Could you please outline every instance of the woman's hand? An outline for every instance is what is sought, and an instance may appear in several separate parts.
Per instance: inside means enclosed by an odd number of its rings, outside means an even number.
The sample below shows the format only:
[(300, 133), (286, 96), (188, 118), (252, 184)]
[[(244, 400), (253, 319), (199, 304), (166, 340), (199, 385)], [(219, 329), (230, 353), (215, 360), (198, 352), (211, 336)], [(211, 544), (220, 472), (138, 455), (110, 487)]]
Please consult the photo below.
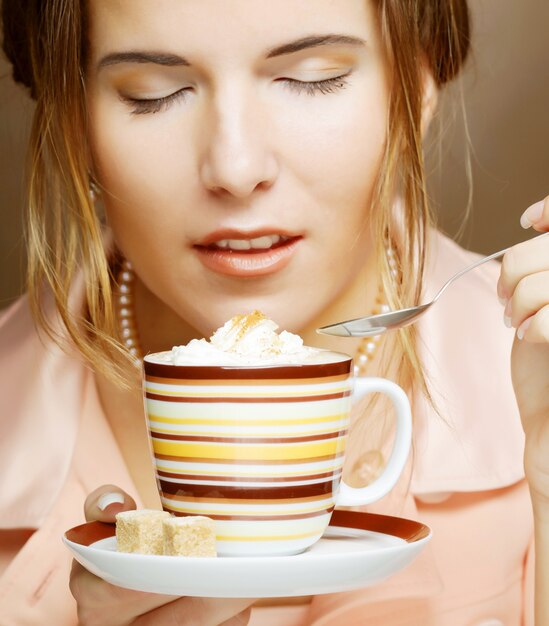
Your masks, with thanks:
[[(74, 560), (70, 580), (70, 589), (77, 602), (79, 622), (81, 626), (236, 626), (244, 626), (249, 622), (251, 600), (243, 599), (219, 599), (184, 597), (178, 597), (134, 591), (111, 585), (90, 573)], [(116, 513), (137, 508), (134, 500), (117, 487), (110, 485), (99, 488), (88, 496), (85, 503), (85, 515), (87, 521), (114, 522)]]
[[(501, 274), (498, 284), (498, 295), (505, 303), (505, 322), (517, 329), (512, 352), (512, 373), (513, 383), (526, 437), (525, 458), (525, 470), (533, 501), (534, 509), (549, 522), (549, 237), (531, 240), (514, 246), (503, 258)], [(532, 227), (539, 232), (549, 231), (549, 197), (527, 209), (521, 219), (521, 224), (526, 228)]]

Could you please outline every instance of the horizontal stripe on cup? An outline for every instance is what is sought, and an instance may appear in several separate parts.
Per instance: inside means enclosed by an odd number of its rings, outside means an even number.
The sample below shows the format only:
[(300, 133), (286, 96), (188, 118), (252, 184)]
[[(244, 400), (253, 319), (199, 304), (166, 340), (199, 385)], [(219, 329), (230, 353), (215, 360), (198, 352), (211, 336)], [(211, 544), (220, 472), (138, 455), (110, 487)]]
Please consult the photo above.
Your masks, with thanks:
[(192, 463), (155, 459), (155, 468), (157, 472), (176, 475), (185, 474), (191, 477), (201, 475), (205, 477), (212, 476), (223, 476), (229, 478), (234, 478), (254, 476), (260, 479), (281, 478), (281, 479), (298, 478), (310, 475), (319, 475), (342, 471), (343, 458), (306, 463), (301, 463), (265, 464), (267, 465), (245, 463), (241, 465), (234, 463)]
[(237, 391), (234, 391), (224, 388), (217, 391), (206, 391), (202, 388), (184, 389), (186, 388), (170, 389), (146, 388), (147, 397), (155, 395), (168, 398), (172, 400), (175, 398), (190, 398), (199, 401), (203, 398), (267, 398), (271, 399), (286, 398), (304, 398), (332, 396), (339, 393), (351, 392), (351, 387), (347, 385), (330, 388), (317, 388), (294, 390), (291, 388), (281, 388), (280, 391), (267, 387), (255, 390), (248, 390), (236, 387)]
[(251, 397), (227, 396), (199, 397), (195, 396), (187, 397), (162, 395), (146, 392), (146, 398), (156, 400), (168, 402), (203, 403), (274, 403), (297, 402), (306, 402), (341, 398), (350, 396), (352, 392), (349, 390), (338, 393), (310, 395), (311, 396), (297, 396), (293, 397), (289, 396), (279, 397), (275, 396)]
[(242, 535), (265, 536), (287, 534), (299, 534), (313, 532), (322, 532), (326, 527), (331, 517), (331, 513), (325, 513), (321, 515), (316, 514), (303, 517), (299, 519), (252, 520), (216, 520), (215, 527), (217, 535), (237, 536)]
[(187, 403), (169, 402), (147, 399), (145, 403), (147, 415), (173, 419), (221, 419), (225, 420), (268, 419), (301, 419), (322, 417), (350, 413), (352, 405), (352, 395), (343, 398), (329, 399), (324, 398), (318, 401), (275, 403), (248, 402), (244, 403)]
[[(233, 514), (216, 513), (212, 511), (208, 512), (201, 511), (200, 515), (206, 515), (215, 521), (252, 521), (256, 522), (265, 521), (283, 521), (290, 520), (294, 521), (331, 514), (336, 506), (331, 506), (316, 511), (275, 515), (269, 514), (258, 515), (252, 514), (243, 515)], [(177, 516), (194, 516), (198, 513), (192, 512), (187, 512), (175, 506), (163, 502), (163, 509), (168, 512), (172, 513)]]
[(254, 541), (285, 541), (299, 539), (303, 539), (319, 535), (318, 530), (313, 532), (289, 535), (285, 535), (257, 536), (224, 536), (226, 535), (216, 536), (216, 540), (221, 541), (247, 541), (245, 542)]
[(349, 379), (349, 373), (334, 376), (288, 379), (289, 378), (249, 379), (224, 379), (221, 381), (218, 379), (196, 379), (170, 378), (158, 377), (146, 375), (145, 380), (146, 385), (174, 385), (191, 384), (195, 386), (217, 386), (221, 385), (226, 386), (260, 386), (271, 385), (275, 386), (286, 385), (292, 385), (327, 384), (344, 381)]
[(159, 439), (197, 441), (223, 441), (258, 442), (262, 441), (276, 443), (279, 439), (283, 442), (291, 442), (306, 437), (312, 440), (319, 440), (330, 434), (341, 433), (343, 437), (347, 432), (348, 424), (346, 420), (335, 424), (330, 424), (321, 429), (313, 428), (306, 429), (300, 428), (294, 428), (289, 431), (282, 427), (277, 429), (269, 428), (262, 429), (258, 428), (252, 429), (243, 428), (211, 429), (207, 428), (196, 430), (175, 430), (159, 429), (151, 425), (149, 432), (152, 436)]
[(343, 471), (339, 468), (335, 469), (337, 470), (318, 474), (307, 474), (297, 477), (293, 475), (283, 477), (279, 476), (252, 476), (248, 475), (232, 476), (210, 474), (212, 475), (181, 473), (172, 473), (159, 470), (156, 472), (159, 477), (170, 478), (175, 478), (179, 480), (227, 482), (249, 483), (262, 482), (281, 482), (285, 483), (297, 480), (302, 481), (307, 481), (320, 480), (330, 478), (338, 478)]
[(316, 441), (321, 441), (333, 439), (346, 436), (347, 430), (331, 432), (326, 433), (295, 437), (247, 437), (243, 434), (238, 437), (224, 437), (210, 436), (188, 435), (179, 435), (160, 433), (151, 430), (150, 433), (153, 438), (171, 441), (182, 441), (212, 443), (240, 444), (244, 445), (267, 444), (289, 444)]
[(309, 464), (324, 462), (332, 462), (338, 460), (343, 461), (344, 454), (344, 450), (342, 450), (324, 456), (286, 459), (242, 459), (234, 460), (200, 457), (195, 456), (189, 457), (161, 454), (154, 454), (156, 460), (168, 461), (182, 463), (190, 463), (195, 464), (199, 463), (208, 464), (227, 464), (237, 468), (240, 465), (258, 465), (262, 466), (269, 465), (278, 466), (297, 465), (301, 464), (305, 466)]
[(245, 416), (227, 417), (224, 413), (212, 418), (202, 417), (164, 417), (149, 414), (148, 418), (150, 425), (162, 424), (178, 426), (221, 426), (225, 427), (276, 426), (310, 425), (314, 424), (335, 423), (349, 419), (348, 413), (342, 413), (311, 417), (297, 417), (292, 415), (288, 418), (282, 414), (275, 419), (269, 419), (257, 418), (256, 414), (252, 419)]
[(317, 443), (296, 443), (280, 445), (272, 444), (254, 445), (199, 443), (169, 441), (152, 438), (152, 445), (155, 453), (165, 455), (186, 457), (191, 460), (193, 456), (200, 458), (219, 459), (226, 461), (233, 460), (240, 463), (240, 459), (261, 462), (271, 460), (277, 460), (284, 461), (307, 458), (310, 460), (328, 455), (342, 453), (345, 447), (345, 438), (331, 439)]
[(248, 366), (220, 366), (178, 365), (148, 362), (145, 356), (144, 363), (145, 377), (169, 378), (199, 380), (209, 380), (213, 379), (226, 380), (253, 380), (322, 378), (349, 374), (351, 370), (352, 358), (346, 354), (344, 360), (327, 363)]
[(280, 486), (275, 486), (268, 488), (249, 487), (244, 489), (230, 484), (224, 484), (213, 487), (209, 485), (194, 485), (188, 487), (185, 483), (160, 480), (160, 489), (164, 495), (168, 494), (175, 499), (180, 500), (184, 499), (188, 500), (217, 501), (222, 500), (228, 503), (237, 502), (262, 503), (266, 500), (270, 501), (277, 500), (303, 502), (325, 497), (331, 494), (334, 486), (332, 477), (328, 477), (322, 482), (294, 487)]
[(217, 520), (215, 526), (217, 534), (221, 534), (233, 536), (240, 535), (261, 535), (266, 536), (271, 535), (301, 533), (305, 533), (313, 531), (319, 531), (325, 528), (331, 517), (331, 513), (325, 513), (321, 515), (316, 514), (304, 516), (300, 519), (251, 520)]
[[(243, 508), (245, 510), (262, 510), (270, 508), (275, 512), (282, 508), (294, 508), (296, 512), (304, 508), (317, 509), (323, 503), (327, 506), (334, 501), (333, 482), (327, 482), (329, 489), (324, 492), (316, 493), (311, 489), (319, 485), (310, 485), (299, 487), (291, 487), (279, 486), (267, 489), (254, 487), (250, 488), (233, 488), (237, 492), (255, 491), (256, 493), (247, 496), (227, 493), (230, 488), (225, 485), (219, 485), (213, 489), (207, 485), (191, 487), (202, 487), (206, 490), (200, 496), (192, 495), (192, 490), (190, 489), (183, 493), (179, 493), (159, 488), (161, 496), (181, 505), (184, 501), (191, 507), (208, 505), (213, 503), (225, 509)], [(269, 492), (278, 490), (286, 490), (285, 497), (278, 493), (276, 497), (268, 497)]]
[(324, 395), (353, 389), (352, 378), (343, 381), (321, 384), (290, 384), (275, 386), (269, 384), (247, 385), (212, 385), (208, 386), (189, 384), (171, 385), (149, 384), (145, 383), (144, 390), (148, 393), (171, 396), (193, 396), (204, 397), (219, 396), (236, 397), (234, 396), (251, 397), (263, 396), (271, 397), (304, 395), (308, 396), (318, 394)]
[[(210, 479), (206, 478), (201, 480), (193, 480), (193, 478), (183, 478), (178, 477), (176, 480), (184, 482), (190, 489), (194, 485), (203, 485), (212, 487), (221, 486), (229, 482), (235, 487), (246, 489), (254, 487), (267, 489), (272, 488), (274, 484), (290, 487), (296, 487), (308, 485), (317, 484), (326, 480), (325, 478), (308, 480), (298, 479), (284, 479), (275, 481), (268, 479), (263, 479), (252, 481), (247, 481), (239, 479), (223, 480)], [(342, 474), (331, 474), (331, 479), (338, 482)], [(157, 477), (169, 480), (169, 477), (157, 473)]]

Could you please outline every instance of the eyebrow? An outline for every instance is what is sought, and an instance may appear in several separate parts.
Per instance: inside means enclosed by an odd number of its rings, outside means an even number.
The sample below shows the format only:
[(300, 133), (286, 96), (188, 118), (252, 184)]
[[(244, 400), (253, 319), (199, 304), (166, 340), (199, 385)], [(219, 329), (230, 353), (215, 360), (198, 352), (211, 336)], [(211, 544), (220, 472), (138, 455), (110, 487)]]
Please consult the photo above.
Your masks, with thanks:
[[(366, 45), (365, 41), (357, 37), (335, 34), (315, 35), (306, 37), (278, 46), (267, 51), (266, 55), (267, 59), (295, 53), (307, 49), (324, 46), (353, 46), (357, 47)], [(101, 59), (96, 67), (98, 71), (105, 67), (118, 64), (131, 63), (143, 64), (150, 63), (168, 67), (191, 66), (190, 61), (178, 55), (158, 52), (133, 51), (117, 52), (108, 54)]]
[(359, 38), (346, 35), (329, 34), (318, 36), (309, 36), (274, 48), (267, 52), (266, 58), (271, 58), (294, 53), (306, 49), (324, 46), (335, 46), (339, 45), (352, 46), (365, 46), (366, 42)]
[(105, 67), (118, 64), (131, 63), (143, 64), (148, 63), (171, 67), (176, 66), (189, 66), (190, 64), (186, 59), (178, 55), (155, 52), (132, 51), (120, 52), (111, 53), (103, 57), (98, 63), (97, 68), (99, 70)]

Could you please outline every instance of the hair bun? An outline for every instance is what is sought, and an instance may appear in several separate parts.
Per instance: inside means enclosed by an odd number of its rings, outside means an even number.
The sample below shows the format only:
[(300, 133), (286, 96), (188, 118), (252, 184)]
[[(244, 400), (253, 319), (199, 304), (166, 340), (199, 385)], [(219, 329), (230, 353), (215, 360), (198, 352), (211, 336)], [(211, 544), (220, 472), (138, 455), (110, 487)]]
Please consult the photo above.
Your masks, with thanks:
[[(31, 97), (35, 97), (35, 85), (32, 60), (31, 45), (32, 38), (29, 25), (34, 25), (34, 18), (39, 20), (40, 12), (40, 0), (1, 0), (2, 16), (1, 15), (3, 36), (2, 47), (6, 56), (12, 67), (12, 74), (14, 81), (23, 85), (30, 90)], [(34, 45), (38, 44), (37, 37)]]

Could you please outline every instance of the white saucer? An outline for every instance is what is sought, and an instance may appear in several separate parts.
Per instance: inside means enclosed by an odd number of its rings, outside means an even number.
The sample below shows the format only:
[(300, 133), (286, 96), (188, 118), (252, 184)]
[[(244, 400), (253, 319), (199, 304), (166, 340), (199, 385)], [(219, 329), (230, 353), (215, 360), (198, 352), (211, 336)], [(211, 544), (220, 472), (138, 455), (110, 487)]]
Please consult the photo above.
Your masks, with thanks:
[(88, 570), (111, 584), (135, 590), (180, 596), (252, 598), (287, 597), (341, 592), (374, 585), (407, 566), (423, 548), (431, 537), (431, 530), (422, 523), (401, 518), (346, 511), (334, 511), (330, 525), (322, 538), (309, 550), (299, 555), (279, 557), (226, 557), (210, 558), (159, 556), (120, 553), (116, 552), (115, 526), (99, 522), (91, 522), (74, 528), (66, 532), (63, 540), (78, 561)]

